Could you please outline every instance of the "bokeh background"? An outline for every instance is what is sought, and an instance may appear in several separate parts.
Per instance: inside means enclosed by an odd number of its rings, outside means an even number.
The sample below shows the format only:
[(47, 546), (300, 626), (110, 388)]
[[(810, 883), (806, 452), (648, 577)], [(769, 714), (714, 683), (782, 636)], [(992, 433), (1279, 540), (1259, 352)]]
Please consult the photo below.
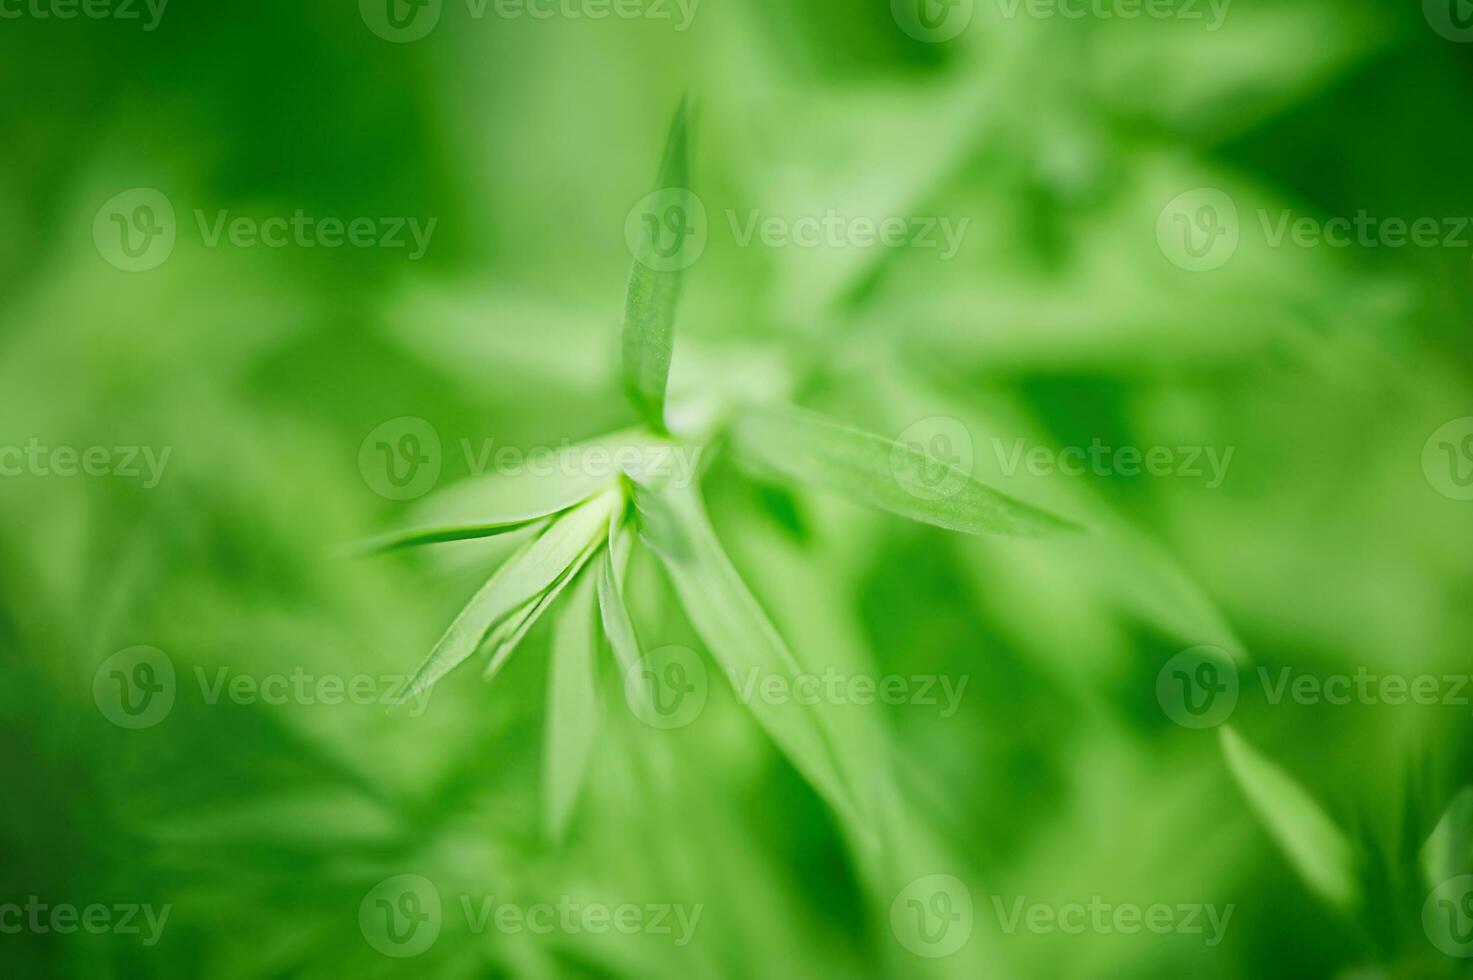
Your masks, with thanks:
[[(1473, 231), (1450, 232), (1473, 213), (1472, 53), (1459, 4), (1286, 0), (1168, 5), (1171, 16), (1120, 17), (1128, 2), (1060, 9), (987, 0), (923, 8), (938, 37), (900, 0), (710, 0), (594, 20), (581, 0), (544, 19), (455, 0), (415, 8), (348, 3), (171, 4), (63, 19), (64, 4), (26, 0), (1, 18), (0, 446), (93, 447), (169, 451), (160, 476), (62, 474), (29, 461), (0, 477), (0, 903), (170, 905), (160, 936), (28, 928), (0, 934), (0, 970), (12, 977), (1446, 977), (1467, 972), (1427, 933), (1421, 844), (1472, 774), (1470, 690), (1430, 706), (1271, 696), (1258, 677), (1469, 675), (1473, 620), (1470, 580)], [(967, 682), (954, 714), (920, 703), (834, 706), (842, 752), (876, 804), (875, 838), (854, 835), (776, 750), (713, 666), (707, 707), (684, 728), (656, 731), (630, 715), (609, 668), (590, 775), (565, 838), (548, 835), (543, 817), (548, 628), (537, 627), (494, 685), (456, 671), (417, 715), (368, 703), (211, 697), (197, 678), (371, 677), (369, 702), (412, 669), (506, 548), (477, 543), (354, 561), (342, 549), (405, 513), (359, 451), (386, 421), (424, 418), (440, 439), (441, 487), (471, 471), (461, 443), (534, 450), (631, 424), (617, 377), (629, 210), (650, 190), (669, 117), (687, 92), (695, 104), (693, 183), (710, 219), (706, 250), (685, 275), (672, 390), (786, 396), (888, 437), (940, 418), (978, 478), (1090, 525), (1079, 540), (1019, 541), (961, 536), (751, 479), (714, 450), (702, 486), (719, 537), (806, 669)], [(1364, 899), (1348, 914), (1308, 888), (1234, 782), (1215, 729), (1178, 725), (1156, 694), (1164, 664), (1203, 644), (1242, 658), (1233, 729), (1297, 781), (1353, 843)], [(460, 901), (701, 906), (693, 936), (471, 928)], [(753, 213), (790, 223), (803, 215), (968, 221), (959, 249), (743, 244), (733, 230)], [(426, 248), (242, 244), (207, 234), (222, 213), (252, 221), (310, 218), (435, 221)], [(1075, 476), (1006, 465), (1013, 447), (1082, 447), (1232, 449), (1225, 478), (1121, 472)], [(1030, 906), (1232, 906), (1223, 934), (1007, 926), (1019, 896)], [(431, 882), (444, 902), (437, 939), (415, 957), (386, 955), (359, 917), (375, 887), (406, 873)], [(142, 644), (164, 653), (177, 678), (167, 715), (130, 729), (107, 707), (109, 657)], [(1439, 223), (1433, 245), (1273, 239), (1281, 215), (1316, 223), (1359, 214)], [(655, 563), (635, 557), (631, 603), (646, 645), (700, 645)], [(971, 901), (939, 957), (903, 923), (936, 874)], [(168, 201), (173, 247), (134, 260), (106, 232), (137, 214), (141, 187)], [(1205, 253), (1178, 236), (1218, 230)]]

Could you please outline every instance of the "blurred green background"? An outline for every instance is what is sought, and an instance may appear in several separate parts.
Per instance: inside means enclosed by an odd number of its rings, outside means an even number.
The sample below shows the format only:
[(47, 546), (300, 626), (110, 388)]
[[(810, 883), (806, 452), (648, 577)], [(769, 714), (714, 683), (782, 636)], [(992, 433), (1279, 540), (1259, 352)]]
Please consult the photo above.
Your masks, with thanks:
[[(0, 102), (0, 593), (0, 971), (11, 977), (1448, 977), (1464, 975), (1473, 902), (1456, 894), (1439, 937), (1422, 845), (1473, 775), (1470, 661), (1473, 432), (1473, 231), (1454, 232), (1473, 212), (1472, 51), (1459, 4), (1286, 0), (1134, 6), (925, 0), (719, 0), (612, 8), (566, 0), (546, 18), (494, 1), (115, 5), (0, 4), (5, 99)], [(425, 711), (386, 711), (376, 700), (411, 671), (506, 549), (481, 542), (353, 561), (342, 550), (408, 511), (361, 451), (386, 422), (423, 418), (438, 438), (441, 488), (475, 469), (463, 446), (553, 447), (631, 424), (617, 377), (628, 218), (651, 186), (671, 111), (686, 92), (695, 100), (693, 182), (710, 226), (680, 307), (672, 392), (791, 398), (889, 438), (940, 424), (977, 478), (1090, 525), (1082, 537), (1034, 542), (959, 535), (751, 479), (714, 447), (701, 484), (719, 538), (805, 669), (966, 684), (953, 714), (924, 703), (830, 705), (842, 756), (868, 789), (875, 837), (853, 834), (775, 748), (713, 665), (706, 709), (678, 730), (651, 729), (626, 710), (607, 654), (593, 762), (565, 838), (543, 829), (548, 627), (538, 626), (491, 686), (467, 666), (436, 687)], [(1301, 785), (1351, 844), (1359, 898), (1345, 908), (1321, 899), (1234, 779), (1214, 728), (1177, 724), (1157, 685), (1175, 655), (1208, 644), (1242, 661), (1232, 729)], [(808, 216), (967, 223), (957, 249), (742, 241), (753, 213), (787, 227)], [(1223, 477), (1109, 469), (1077, 476), (1007, 462), (1015, 447), (1085, 447), (1232, 452)], [(476, 925), (485, 898), (501, 905), (666, 908), (673, 931)], [(432, 943), (407, 957), (364, 924), (401, 874), (431, 883), (442, 904)], [(108, 659), (142, 644), (174, 668), (173, 701), (160, 718), (118, 715)], [(1280, 677), (1327, 677), (1438, 677), (1437, 704), (1274, 695)], [(630, 598), (644, 644), (701, 647), (657, 565), (636, 555)], [(1283, 216), (1315, 226), (1359, 214), (1438, 225), (1433, 244), (1275, 238)], [(161, 931), (24, 924), (6, 905), (169, 907)], [(362, 698), (235, 696), (211, 685), (239, 676), (245, 692), (292, 675), (368, 682)], [(1168, 930), (1059, 926), (1071, 905), (1173, 909)], [(318, 230), (279, 246), (214, 231), (220, 220), (283, 227), (300, 211)], [(1473, 873), (1472, 818), (1449, 840), (1447, 873)], [(329, 245), (322, 219), (372, 221), (363, 244)], [(914, 912), (940, 915), (940, 947), (907, 926)], [(685, 943), (674, 913), (701, 909)], [(1232, 915), (1214, 937), (1206, 907)]]

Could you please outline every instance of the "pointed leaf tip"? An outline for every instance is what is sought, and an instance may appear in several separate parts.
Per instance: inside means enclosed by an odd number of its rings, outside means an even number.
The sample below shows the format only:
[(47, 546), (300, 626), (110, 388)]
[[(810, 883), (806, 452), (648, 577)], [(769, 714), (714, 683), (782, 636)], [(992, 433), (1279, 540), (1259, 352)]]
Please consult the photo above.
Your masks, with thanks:
[(706, 228), (705, 208), (690, 189), (688, 100), (682, 99), (671, 122), (654, 190), (641, 199), (625, 218), (626, 241), (634, 258), (627, 286), (621, 339), (623, 380), (626, 395), (648, 425), (658, 432), (666, 431), (664, 412), (670, 365), (673, 355), (675, 318), (684, 270), (696, 261), (704, 247)]

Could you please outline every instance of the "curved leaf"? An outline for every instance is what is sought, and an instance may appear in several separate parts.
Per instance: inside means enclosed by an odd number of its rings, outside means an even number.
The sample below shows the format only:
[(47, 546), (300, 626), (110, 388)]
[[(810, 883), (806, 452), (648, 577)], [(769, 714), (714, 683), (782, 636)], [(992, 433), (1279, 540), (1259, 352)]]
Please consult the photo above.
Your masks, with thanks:
[(423, 692), (474, 653), (488, 632), (505, 620), (527, 609), (558, 583), (572, 565), (587, 558), (591, 544), (601, 542), (610, 516), (621, 497), (619, 490), (610, 490), (576, 507), (554, 522), (543, 534), (525, 543), (504, 562), (459, 614), (398, 697), (398, 704)]
[[(756, 672), (794, 679), (803, 671), (729, 560), (711, 528), (696, 490), (688, 484), (669, 484), (664, 490), (635, 482), (635, 500), (643, 539), (663, 562), (692, 626), (731, 679)], [(829, 737), (815, 711), (792, 700), (776, 703), (753, 697), (746, 706), (800, 772), (836, 810), (867, 838), (870, 834), (837, 767)]]
[(1230, 769), (1259, 820), (1309, 887), (1334, 907), (1347, 914), (1353, 913), (1360, 899), (1354, 847), (1315, 801), (1291, 776), (1252, 747), (1229, 725), (1220, 730), (1221, 745)]
[(1464, 787), (1454, 797), (1426, 841), (1420, 856), (1420, 864), (1428, 888), (1435, 888), (1446, 880), (1473, 872), (1473, 787)]
[(352, 556), (365, 556), (384, 553), (405, 548), (431, 544), (496, 536), (531, 527), (546, 519), (550, 514), (541, 514), (533, 516), (455, 525), (450, 524), (403, 529), (386, 533), (359, 543), (350, 549)]
[(1023, 536), (1078, 528), (1072, 522), (1022, 502), (977, 482), (964, 472), (913, 447), (844, 426), (815, 413), (791, 406), (750, 408), (739, 413), (733, 424), (733, 448), (740, 462), (761, 476), (809, 484), (894, 514), (955, 531)]
[(589, 543), (582, 554), (575, 559), (553, 585), (536, 599), (503, 621), (489, 633), (483, 645), (490, 654), (483, 676), (488, 682), (494, 678), (531, 628), (550, 607), (602, 545), (601, 535)]

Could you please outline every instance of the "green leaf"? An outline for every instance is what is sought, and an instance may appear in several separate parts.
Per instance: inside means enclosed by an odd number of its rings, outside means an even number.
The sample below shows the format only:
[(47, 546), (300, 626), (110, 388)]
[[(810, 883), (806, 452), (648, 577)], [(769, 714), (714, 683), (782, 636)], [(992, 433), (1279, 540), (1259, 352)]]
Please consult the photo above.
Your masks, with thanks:
[(608, 552), (611, 557), (614, 574), (614, 581), (622, 593), (625, 572), (632, 548), (632, 538), (629, 532), (626, 513), (621, 513), (609, 522)]
[(355, 556), (364, 556), (384, 553), (405, 548), (437, 543), (497, 536), (530, 527), (546, 519), (551, 514), (540, 514), (531, 516), (456, 525), (446, 524), (396, 530), (359, 543), (352, 548), (350, 553)]
[(592, 749), (600, 711), (596, 681), (597, 632), (594, 620), (595, 570), (591, 568), (580, 574), (553, 621), (553, 628), (544, 751), (546, 829), (550, 840), (561, 840), (577, 800)]
[[(627, 285), (622, 336), (623, 379), (627, 395), (646, 422), (658, 432), (665, 432), (664, 409), (667, 381), (673, 352), (675, 315), (682, 282), (682, 269), (662, 269), (656, 254), (658, 227), (641, 225), (642, 235)], [(659, 191), (689, 189), (687, 122), (687, 104), (683, 99), (672, 120), (655, 189)]]
[[(414, 511), (409, 525), (359, 543), (350, 550), (351, 555), (368, 555), (421, 545), (494, 536), (521, 530), (566, 511), (618, 480), (610, 457), (621, 449), (647, 449), (659, 443), (641, 432), (626, 430), (609, 433), (587, 442), (547, 451), (545, 457), (517, 458), (523, 465), (514, 471), (493, 473), (463, 480), (427, 498)], [(601, 453), (605, 462), (593, 466), (586, 455), (592, 450)], [(477, 465), (489, 463), (485, 457)]]
[(576, 559), (549, 589), (536, 599), (508, 618), (491, 631), (483, 645), (491, 653), (483, 676), (488, 682), (494, 678), (531, 628), (571, 582), (603, 543), (601, 534), (590, 542), (583, 553)]
[(398, 704), (420, 694), (473, 654), (489, 631), (543, 597), (580, 558), (586, 560), (590, 544), (601, 541), (610, 517), (622, 496), (613, 488), (567, 512), (539, 536), (527, 542), (504, 562), (457, 616), (398, 698)]
[[(609, 640), (618, 665), (621, 683), (629, 685), (642, 655), (633, 623), (622, 595), (620, 571), (618, 565), (622, 558), (612, 547), (606, 552), (598, 570), (597, 585), (598, 602), (603, 629)], [(645, 708), (652, 702), (652, 693), (640, 682), (633, 693), (645, 703), (638, 707)], [(631, 693), (626, 686), (626, 697)]]
[(1451, 878), (1473, 872), (1473, 787), (1466, 787), (1457, 793), (1425, 843), (1420, 856), (1420, 864), (1427, 887), (1434, 888)]
[[(791, 682), (802, 670), (724, 552), (709, 523), (694, 486), (670, 483), (663, 490), (635, 481), (635, 500), (642, 538), (664, 564), (691, 623), (711, 653), (730, 677), (781, 675)], [(841, 816), (865, 836), (870, 835), (836, 766), (834, 752), (819, 715), (809, 707), (790, 700), (778, 704), (754, 697), (747, 707), (799, 771)]]
[(788, 405), (743, 409), (733, 424), (733, 450), (740, 462), (759, 476), (812, 485), (897, 515), (955, 531), (1025, 536), (1078, 528), (1071, 522), (991, 489), (956, 468), (913, 447), (844, 426), (815, 413)]
[(469, 465), (482, 473), (460, 480), (426, 497), (412, 509), (403, 528), (386, 535), (384, 539), (406, 539), (405, 543), (421, 543), (412, 539), (457, 528), (507, 528), (560, 514), (614, 484), (619, 478), (609, 458), (615, 451), (628, 446), (643, 447), (651, 444), (647, 436), (629, 429), (607, 433), (581, 443), (516, 452), (504, 462), (499, 455), (508, 448), (490, 443), (467, 450)]
[(1349, 915), (1358, 907), (1360, 900), (1355, 851), (1348, 839), (1298, 783), (1281, 768), (1260, 754), (1228, 725), (1220, 730), (1221, 745), (1230, 769), (1259, 820), (1309, 887), (1334, 907)]

